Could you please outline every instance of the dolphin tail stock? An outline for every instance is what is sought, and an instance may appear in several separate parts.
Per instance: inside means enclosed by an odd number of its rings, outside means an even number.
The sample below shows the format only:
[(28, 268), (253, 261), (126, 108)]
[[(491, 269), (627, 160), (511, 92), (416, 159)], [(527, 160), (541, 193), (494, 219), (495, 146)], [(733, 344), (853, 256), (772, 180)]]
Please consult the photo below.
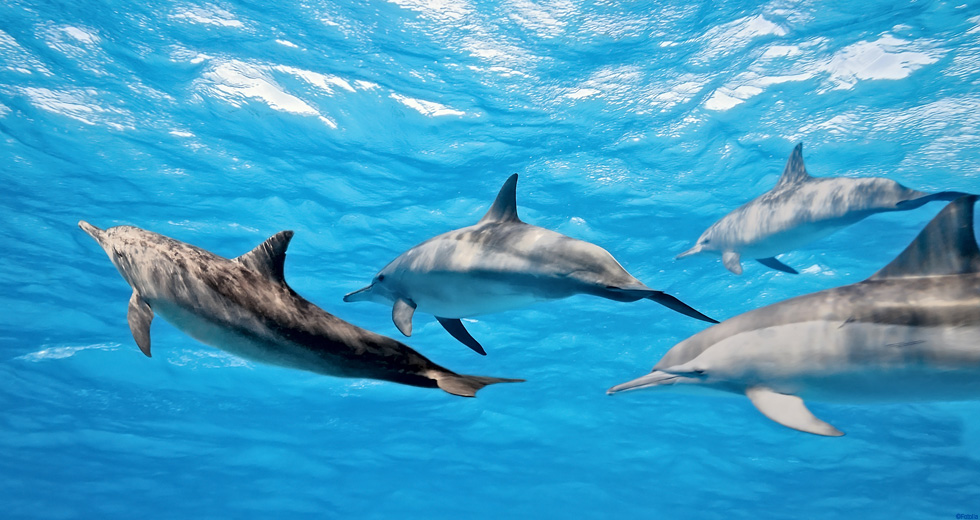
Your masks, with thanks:
[(476, 392), (488, 385), (500, 383), (509, 383), (524, 382), (524, 379), (514, 379), (456, 374), (448, 370), (443, 370), (436, 374), (434, 377), (439, 388), (450, 394), (465, 397), (475, 397)]
[(601, 296), (615, 301), (630, 302), (636, 301), (640, 299), (649, 299), (681, 314), (697, 319), (711, 323), (719, 323), (718, 321), (703, 314), (692, 307), (684, 303), (675, 297), (659, 291), (648, 288), (636, 289), (627, 289), (615, 287), (606, 287), (604, 291), (598, 294)]
[(954, 191), (945, 191), (931, 194), (923, 194), (914, 198), (896, 203), (896, 208), (902, 210), (916, 209), (930, 202), (937, 201), (952, 201), (964, 196), (971, 195), (967, 193)]

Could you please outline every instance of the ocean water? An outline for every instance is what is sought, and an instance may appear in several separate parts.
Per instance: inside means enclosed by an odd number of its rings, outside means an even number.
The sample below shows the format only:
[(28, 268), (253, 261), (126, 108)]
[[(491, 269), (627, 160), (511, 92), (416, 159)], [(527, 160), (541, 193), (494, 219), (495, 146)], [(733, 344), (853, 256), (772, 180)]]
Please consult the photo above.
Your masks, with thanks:
[(130, 518), (868, 518), (951, 519), (980, 512), (980, 402), (855, 405), (810, 403), (810, 409), (848, 434), (824, 439), (783, 428), (763, 417), (744, 397), (641, 392), (608, 397), (606, 388), (645, 373), (671, 346), (706, 326), (647, 301), (626, 304), (583, 296), (475, 319), (466, 325), (490, 353), (482, 358), (452, 339), (430, 316), (418, 314), (408, 344), (436, 362), (462, 373), (525, 378), (526, 383), (492, 386), (473, 399), (385, 382), (337, 379), (243, 361), (191, 340), (159, 318), (153, 325), (153, 359), (140, 354), (125, 323), (129, 288), (93, 241), (75, 226), (81, 218), (101, 227), (134, 224), (234, 258), (283, 228), (296, 231), (285, 267), (290, 286), (329, 312), (367, 329), (401, 339), (384, 305), (341, 302), (400, 252), (436, 234), (476, 222), (509, 174), (519, 173), (518, 204), (523, 220), (602, 245), (638, 278), (722, 319), (793, 296), (860, 281), (892, 259), (943, 205), (877, 216), (781, 258), (802, 272), (794, 277), (747, 261), (742, 277), (729, 274), (715, 257), (673, 259), (716, 219), (774, 185), (794, 144), (801, 142), (811, 175), (886, 176), (918, 189), (980, 192), (980, 7), (973, 1), (643, 2), (401, 0), (334, 2), (8, 0), (0, 5), (0, 227), (0, 517), (17, 519)]

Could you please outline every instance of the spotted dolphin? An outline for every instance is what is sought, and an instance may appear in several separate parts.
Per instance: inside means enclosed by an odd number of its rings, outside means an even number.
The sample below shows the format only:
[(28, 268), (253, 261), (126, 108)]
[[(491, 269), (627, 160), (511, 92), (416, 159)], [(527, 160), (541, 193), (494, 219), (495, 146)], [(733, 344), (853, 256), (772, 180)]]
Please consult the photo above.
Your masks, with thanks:
[(811, 177), (804, 166), (801, 142), (794, 149), (778, 182), (774, 188), (734, 210), (709, 227), (699, 238), (695, 246), (677, 256), (678, 259), (699, 253), (721, 254), (724, 267), (737, 275), (742, 273), (741, 257), (753, 258), (767, 267), (794, 274), (796, 270), (776, 259), (777, 255), (796, 249), (833, 233), (876, 213), (914, 209), (935, 200), (950, 201), (967, 194), (949, 191), (931, 194), (907, 188), (890, 179), (875, 177), (854, 178), (838, 177)]
[(843, 435), (841, 431), (811, 414), (803, 400), (838, 402), (890, 402), (980, 399), (980, 255), (973, 228), (975, 196), (965, 196), (946, 206), (896, 259), (863, 282), (797, 297), (736, 316), (678, 343), (664, 355), (649, 374), (609, 389), (609, 393), (653, 387), (706, 388), (739, 394), (744, 393), (763, 414), (778, 423), (797, 430), (827, 436)]
[(371, 284), (344, 297), (346, 302), (367, 301), (393, 305), (393, 322), (405, 336), (411, 336), (413, 315), (416, 310), (432, 314), (451, 335), (478, 353), (485, 355), (485, 350), (464, 328), (460, 319), (514, 309), (540, 301), (554, 300), (585, 293), (623, 302), (650, 299), (680, 313), (702, 320), (717, 323), (674, 297), (648, 287), (628, 273), (607, 251), (596, 245), (522, 222), (517, 215), (516, 190), (518, 175), (514, 174), (504, 184), (489, 210), (477, 224), (438, 235), (406, 251), (392, 261), (375, 276)]
[(105, 251), (122, 276), (134, 289), (129, 303), (128, 322), (137, 345), (146, 356), (150, 356), (150, 327), (154, 314), (158, 314), (183, 332), (204, 343), (246, 359), (338, 377), (379, 379), (413, 386), (438, 388), (455, 395), (470, 397), (486, 385), (521, 380), (461, 375), (437, 365), (409, 347), (395, 340), (360, 328), (331, 315), (300, 296), (287, 285), (283, 272), (286, 249), (293, 235), (293, 231), (283, 231), (273, 236), (250, 252), (232, 260), (162, 235), (131, 226), (119, 226), (102, 230), (82, 220), (78, 226), (91, 236)]

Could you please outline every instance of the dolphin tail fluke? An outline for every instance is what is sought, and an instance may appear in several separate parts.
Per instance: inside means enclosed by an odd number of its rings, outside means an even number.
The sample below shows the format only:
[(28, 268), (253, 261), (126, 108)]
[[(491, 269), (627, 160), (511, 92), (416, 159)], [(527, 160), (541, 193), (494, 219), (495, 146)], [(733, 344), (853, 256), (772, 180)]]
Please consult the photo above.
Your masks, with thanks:
[(451, 394), (464, 397), (475, 397), (476, 392), (488, 385), (499, 383), (506, 383), (523, 382), (523, 379), (514, 379), (479, 376), (462, 375), (446, 371), (435, 376), (439, 388)]
[(969, 194), (963, 192), (951, 191), (944, 191), (932, 194), (927, 194), (907, 200), (898, 202), (896, 205), (897, 209), (906, 210), (915, 209), (933, 201), (952, 201)]

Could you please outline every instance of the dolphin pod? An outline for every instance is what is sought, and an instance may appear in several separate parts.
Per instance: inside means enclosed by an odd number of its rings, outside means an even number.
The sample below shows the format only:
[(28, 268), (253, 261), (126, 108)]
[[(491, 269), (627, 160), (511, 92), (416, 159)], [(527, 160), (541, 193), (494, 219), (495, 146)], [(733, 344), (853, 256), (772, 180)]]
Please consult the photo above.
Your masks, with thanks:
[(486, 385), (519, 380), (457, 374), (436, 364), (400, 342), (357, 327), (330, 314), (301, 297), (287, 285), (283, 273), (286, 249), (293, 235), (291, 231), (279, 232), (247, 254), (230, 260), (185, 243), (132, 226), (119, 226), (102, 230), (82, 220), (78, 226), (91, 236), (105, 251), (122, 276), (134, 289), (129, 303), (128, 322), (137, 345), (146, 356), (150, 356), (150, 324), (156, 313), (183, 332), (204, 343), (246, 359), (338, 377), (379, 379), (420, 387), (437, 387), (451, 394), (470, 397)]
[(950, 201), (967, 194), (959, 192), (943, 192), (931, 194), (910, 189), (890, 179), (874, 177), (857, 178), (837, 177), (811, 177), (804, 166), (801, 143), (795, 147), (777, 184), (773, 189), (735, 209), (708, 228), (699, 238), (693, 247), (678, 255), (678, 259), (701, 253), (721, 254), (723, 264), (728, 270), (738, 275), (742, 274), (741, 257), (753, 258), (767, 267), (797, 275), (796, 270), (776, 259), (776, 255), (788, 252), (833, 233), (876, 213), (914, 209), (934, 200)]
[(433, 314), (449, 333), (476, 352), (485, 355), (485, 350), (465, 329), (460, 319), (518, 308), (537, 302), (564, 298), (577, 294), (590, 294), (617, 301), (626, 302), (649, 299), (685, 315), (713, 323), (718, 323), (674, 297), (648, 287), (628, 273), (605, 249), (593, 244), (525, 223), (518, 218), (516, 199), (517, 173), (505, 182), (487, 213), (477, 224), (438, 235), (406, 251), (393, 260), (376, 275), (370, 285), (346, 295), (344, 301), (370, 301), (393, 305), (392, 320), (405, 336), (411, 336), (413, 314), (417, 310)]
[[(505, 182), (492, 206), (477, 224), (438, 235), (404, 252), (379, 272), (368, 286), (344, 296), (345, 301), (373, 301), (392, 305), (392, 319), (404, 336), (410, 336), (415, 309), (432, 314), (454, 338), (483, 355), (486, 351), (463, 327), (461, 318), (517, 308), (539, 301), (586, 293), (618, 301), (649, 299), (683, 314), (716, 324), (670, 348), (649, 374), (608, 389), (608, 394), (648, 388), (703, 388), (747, 396), (763, 415), (784, 426), (816, 435), (841, 436), (843, 432), (809, 412), (804, 400), (847, 402), (978, 399), (980, 395), (980, 256), (972, 225), (976, 196), (950, 191), (931, 194), (909, 189), (885, 178), (812, 178), (804, 169), (801, 144), (796, 146), (776, 187), (723, 217), (702, 234), (696, 245), (677, 258), (705, 252), (720, 253), (727, 269), (741, 275), (741, 256), (752, 257), (770, 268), (796, 273), (774, 257), (879, 212), (913, 209), (935, 200), (952, 200), (896, 259), (863, 282), (797, 297), (744, 313), (720, 323), (634, 278), (602, 247), (521, 222), (516, 211), (516, 173)], [(423, 387), (437, 387), (451, 394), (471, 397), (486, 385), (524, 380), (462, 375), (440, 367), (406, 345), (342, 321), (299, 296), (284, 282), (283, 265), (292, 231), (279, 232), (252, 251), (233, 260), (137, 227), (119, 226), (103, 230), (82, 221), (78, 225), (101, 246), (133, 290), (127, 319), (139, 350), (150, 357), (150, 322), (156, 313), (199, 341), (247, 359), (339, 377), (370, 378)]]
[(611, 388), (609, 394), (645, 388), (697, 386), (746, 395), (762, 414), (780, 424), (800, 431), (827, 436), (844, 435), (841, 431), (813, 415), (804, 405), (804, 399), (838, 402), (881, 402), (917, 400), (963, 400), (980, 398), (980, 257), (973, 226), (975, 196), (963, 196), (945, 207), (897, 258), (863, 282), (797, 297), (738, 315), (684, 340), (669, 350), (647, 375)]

